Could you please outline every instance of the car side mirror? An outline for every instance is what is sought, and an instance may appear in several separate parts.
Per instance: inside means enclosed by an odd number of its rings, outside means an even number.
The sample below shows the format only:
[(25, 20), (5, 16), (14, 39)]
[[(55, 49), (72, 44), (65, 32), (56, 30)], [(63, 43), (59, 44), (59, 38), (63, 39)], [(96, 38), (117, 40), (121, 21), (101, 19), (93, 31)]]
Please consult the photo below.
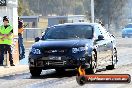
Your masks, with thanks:
[(38, 37), (37, 37), (35, 38), (35, 42), (37, 42), (41, 39)]
[(99, 35), (98, 38), (98, 40), (104, 40), (104, 36), (103, 35)]

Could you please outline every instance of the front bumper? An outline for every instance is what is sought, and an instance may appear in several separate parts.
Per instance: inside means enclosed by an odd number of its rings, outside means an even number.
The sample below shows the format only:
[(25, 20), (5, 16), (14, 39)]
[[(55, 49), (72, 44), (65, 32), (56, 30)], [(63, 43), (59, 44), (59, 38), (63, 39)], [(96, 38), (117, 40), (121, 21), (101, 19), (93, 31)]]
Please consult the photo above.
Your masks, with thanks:
[(70, 68), (68, 69), (73, 68), (75, 68), (80, 66), (81, 65), (87, 66), (85, 65), (89, 66), (90, 65), (85, 63), (88, 62), (90, 57), (88, 59), (87, 57), (87, 61), (85, 57), (79, 58), (72, 58), (64, 56), (54, 56), (52, 57), (44, 57), (37, 59), (35, 59), (29, 58), (29, 66), (32, 67), (40, 67), (44, 69), (48, 69), (63, 68)]
[(128, 34), (122, 34), (122, 37), (126, 37), (124, 36), (131, 37), (132, 35), (132, 33)]

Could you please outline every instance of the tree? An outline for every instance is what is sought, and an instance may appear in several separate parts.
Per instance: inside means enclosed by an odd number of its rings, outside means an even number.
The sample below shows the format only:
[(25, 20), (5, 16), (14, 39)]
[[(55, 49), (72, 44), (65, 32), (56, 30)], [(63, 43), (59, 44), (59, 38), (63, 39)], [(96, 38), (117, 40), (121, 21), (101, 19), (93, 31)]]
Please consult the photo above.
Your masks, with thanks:
[(116, 28), (114, 29), (119, 29), (119, 23), (118, 25), (119, 20), (122, 15), (122, 9), (126, 2), (126, 0), (95, 0), (95, 18), (98, 19), (102, 20), (104, 24), (107, 24), (108, 26), (108, 30), (111, 24), (115, 24), (113, 26)]
[(25, 0), (18, 0), (18, 14), (19, 16), (26, 15), (31, 15), (32, 14), (29, 8), (29, 6), (28, 2), (25, 2)]
[[(36, 13), (40, 14), (40, 13), (44, 16), (56, 14), (57, 15), (61, 15), (76, 14), (83, 14), (85, 13), (84, 9), (84, 5), (83, 4), (84, 0), (28, 0), (30, 8)], [(84, 1), (88, 1), (90, 0), (86, 0)]]
[(23, 13), (24, 7), (22, 0), (19, 0), (18, 3), (18, 14), (20, 17)]

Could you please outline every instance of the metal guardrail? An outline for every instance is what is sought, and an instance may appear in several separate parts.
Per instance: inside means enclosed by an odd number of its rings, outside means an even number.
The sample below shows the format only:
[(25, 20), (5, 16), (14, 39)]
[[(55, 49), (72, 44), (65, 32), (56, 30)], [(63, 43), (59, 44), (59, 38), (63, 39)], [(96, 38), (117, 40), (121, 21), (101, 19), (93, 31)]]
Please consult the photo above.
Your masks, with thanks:
[(24, 28), (23, 39), (25, 41), (34, 41), (34, 38), (39, 37), (41, 36), (45, 29), (39, 28)]

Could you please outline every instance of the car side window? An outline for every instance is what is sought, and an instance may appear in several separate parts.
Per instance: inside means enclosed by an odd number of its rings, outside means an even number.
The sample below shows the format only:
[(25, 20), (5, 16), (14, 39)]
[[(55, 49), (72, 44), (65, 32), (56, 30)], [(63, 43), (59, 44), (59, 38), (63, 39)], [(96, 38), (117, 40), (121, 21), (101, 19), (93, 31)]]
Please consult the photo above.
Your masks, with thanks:
[(101, 28), (100, 30), (99, 26), (95, 26), (94, 35), (95, 39), (98, 39), (98, 36), (101, 35), (102, 35)]
[(104, 37), (104, 39), (109, 39), (110, 37), (109, 33), (107, 31), (104, 27), (100, 26), (99, 27), (99, 28), (101, 32)]

